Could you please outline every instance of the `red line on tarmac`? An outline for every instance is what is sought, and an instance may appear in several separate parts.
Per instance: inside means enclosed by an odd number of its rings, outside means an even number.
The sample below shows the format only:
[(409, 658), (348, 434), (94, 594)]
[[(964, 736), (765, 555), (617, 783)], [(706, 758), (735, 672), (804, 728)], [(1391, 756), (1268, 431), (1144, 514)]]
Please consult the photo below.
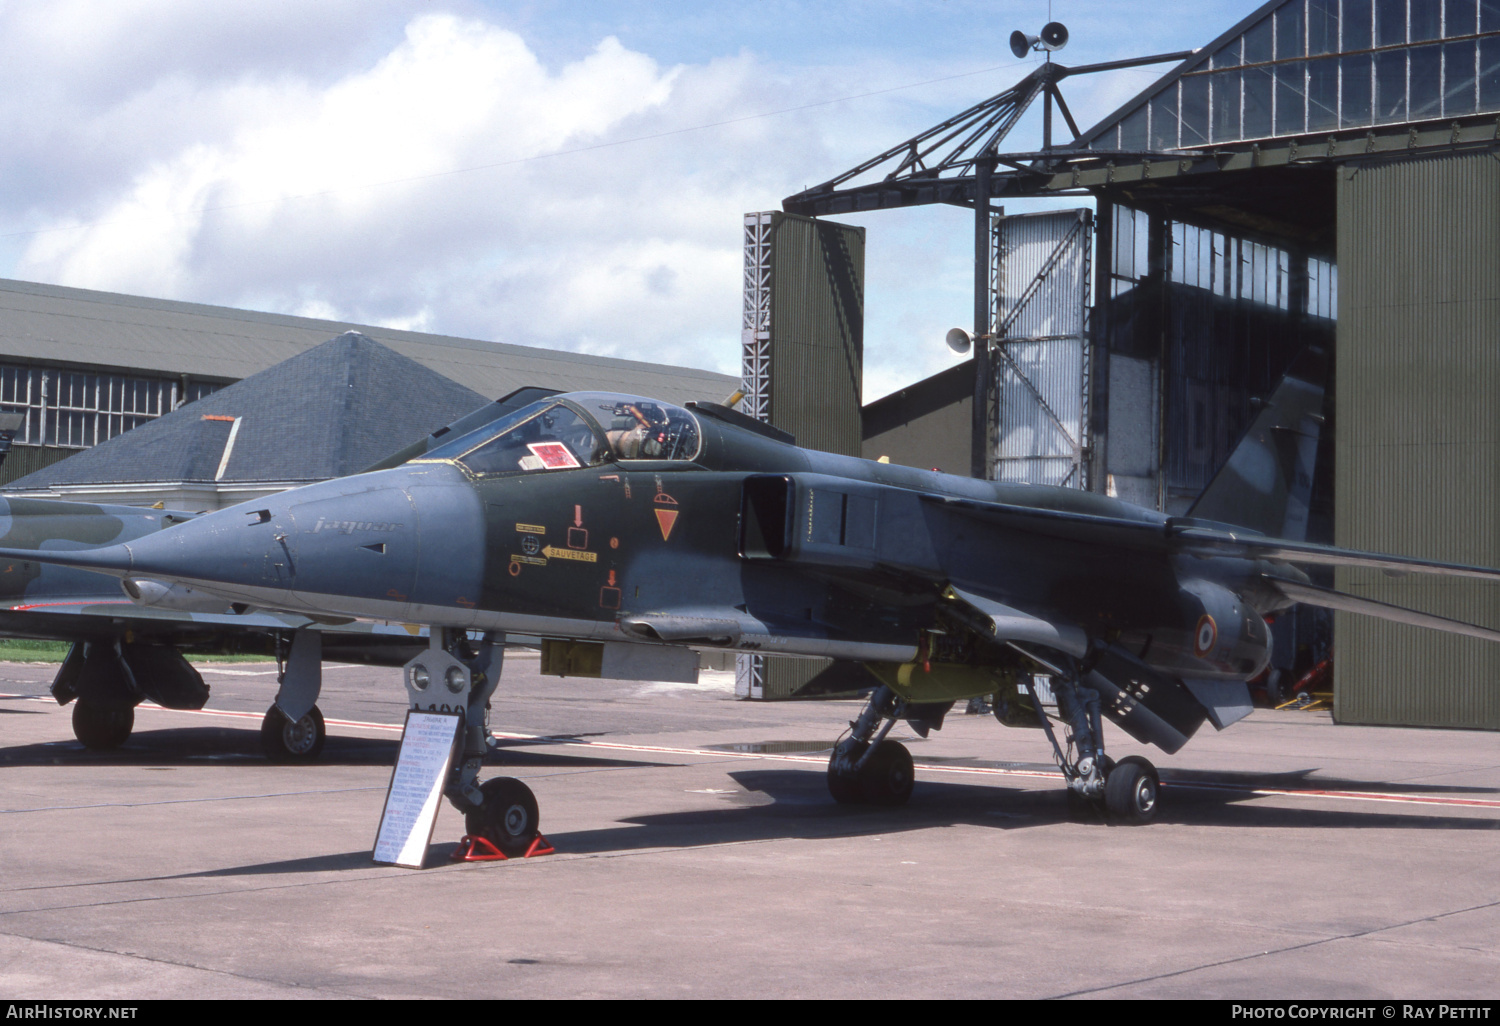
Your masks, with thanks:
[[(1163, 781), (1165, 788), (1223, 790), (1255, 795), (1411, 804), (1500, 809), (1500, 800), (1430, 795), (1416, 795), (1397, 792), (1365, 792), (1323, 789), (1260, 788), (1211, 782)], [(519, 733), (495, 733), (495, 737), (505, 740), (530, 741), (542, 744), (596, 748), (629, 752), (737, 759), (765, 760), (817, 765), (825, 765), (827, 760), (821, 756), (739, 752), (708, 749), (584, 740), (564, 740)], [(931, 772), (986, 776), (1009, 776), (1055, 780), (1061, 777), (1060, 772), (989, 767), (941, 765), (917, 762), (914, 768)], [(262, 714), (227, 710), (170, 710), (151, 703), (142, 703), (140, 708), (191, 715), (262, 719)], [(327, 719), (325, 724), (400, 733), (405, 728), (402, 724)], [(39, 702), (49, 700), (40, 696), (0, 695), (0, 699), (31, 697)]]
[(60, 601), (28, 604), (5, 607), (12, 611), (22, 611), (48, 607), (75, 606), (122, 605), (134, 605), (130, 600), (79, 600), (77, 601)]

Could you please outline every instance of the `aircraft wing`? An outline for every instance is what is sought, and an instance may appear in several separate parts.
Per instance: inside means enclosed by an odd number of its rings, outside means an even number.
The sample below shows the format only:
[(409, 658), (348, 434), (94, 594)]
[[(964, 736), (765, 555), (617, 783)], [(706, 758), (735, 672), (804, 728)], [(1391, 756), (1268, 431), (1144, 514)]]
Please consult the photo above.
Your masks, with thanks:
[(100, 616), (116, 620), (168, 624), (176, 623), (234, 628), (253, 631), (294, 629), (308, 627), (327, 632), (389, 635), (395, 637), (413, 637), (421, 633), (416, 625), (375, 623), (344, 618), (318, 618), (296, 613), (255, 610), (241, 614), (175, 610), (138, 605), (125, 597), (101, 596), (71, 596), (54, 598), (48, 597), (0, 602), (0, 635), (27, 636), (25, 622), (36, 615), (79, 617)]

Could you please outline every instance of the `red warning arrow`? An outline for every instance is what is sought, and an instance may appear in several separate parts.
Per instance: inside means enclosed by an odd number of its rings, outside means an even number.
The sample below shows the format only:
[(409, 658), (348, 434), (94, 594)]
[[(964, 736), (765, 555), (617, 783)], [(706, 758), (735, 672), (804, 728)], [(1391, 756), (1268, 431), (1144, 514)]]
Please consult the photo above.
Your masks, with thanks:
[(664, 541), (668, 539), (679, 514), (677, 510), (661, 509), (654, 510), (660, 527)]
[(582, 520), (581, 505), (575, 505), (574, 527), (582, 527)]

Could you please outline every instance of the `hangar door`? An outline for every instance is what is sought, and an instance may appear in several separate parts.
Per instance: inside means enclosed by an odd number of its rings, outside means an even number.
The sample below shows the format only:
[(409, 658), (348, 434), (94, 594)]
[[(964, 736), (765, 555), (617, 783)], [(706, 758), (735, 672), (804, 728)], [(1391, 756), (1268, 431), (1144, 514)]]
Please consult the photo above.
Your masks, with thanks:
[(994, 217), (992, 221), (991, 316), (995, 329), (991, 477), (1001, 481), (1089, 488), (1088, 462), (1092, 444), (1089, 416), (1090, 373), (1092, 357), (1088, 321), (1093, 223), (1090, 209)]

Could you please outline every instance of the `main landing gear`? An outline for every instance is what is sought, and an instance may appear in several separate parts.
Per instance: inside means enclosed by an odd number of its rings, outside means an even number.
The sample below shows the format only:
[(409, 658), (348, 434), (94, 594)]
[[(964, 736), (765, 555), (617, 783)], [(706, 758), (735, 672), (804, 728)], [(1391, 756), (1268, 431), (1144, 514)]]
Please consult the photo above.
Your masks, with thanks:
[(830, 759), (827, 776), (830, 793), (838, 803), (889, 806), (903, 806), (910, 797), (914, 784), (913, 761), (905, 746), (885, 737), (903, 713), (905, 704), (889, 687), (883, 686), (874, 692), (859, 718), (851, 724), (851, 734), (837, 744)]
[(1138, 756), (1126, 757), (1117, 763), (1103, 752), (1099, 693), (1079, 684), (1075, 674), (1059, 674), (1051, 678), (1051, 686), (1057, 701), (1059, 717), (1067, 728), (1064, 742), (1059, 742), (1031, 683), (1026, 686), (1067, 785), (1070, 806), (1080, 813), (1106, 812), (1116, 821), (1129, 824), (1146, 824), (1156, 816), (1160, 783), (1156, 768), (1147, 760)]
[[(1050, 680), (1066, 732), (1060, 743), (1031, 683), (1026, 686), (1066, 782), (1069, 805), (1078, 812), (1095, 818), (1103, 812), (1120, 823), (1145, 824), (1157, 814), (1160, 779), (1153, 764), (1136, 755), (1115, 762), (1103, 751), (1100, 695), (1079, 683), (1077, 674), (1060, 672)], [(838, 803), (895, 806), (905, 804), (913, 791), (914, 777), (912, 759), (905, 746), (886, 738), (895, 723), (920, 709), (903, 701), (892, 689), (883, 685), (873, 693), (861, 715), (851, 723), (851, 732), (836, 745), (827, 768), (828, 791)]]
[(312, 762), (318, 758), (326, 740), (326, 728), (322, 714), (315, 705), (298, 720), (293, 721), (276, 705), (272, 705), (265, 714), (260, 730), (260, 741), (263, 752), (270, 761), (283, 763)]
[(466, 833), (471, 837), (483, 838), (507, 856), (525, 856), (540, 835), (538, 802), (526, 783), (510, 777), (496, 777), (479, 784), (478, 777), (486, 753), (493, 739), (488, 730), (489, 701), (497, 686), (503, 663), (504, 636), (495, 632), (486, 633), (477, 648), (470, 645), (465, 632), (434, 627), (430, 649), (407, 663), (404, 674), (413, 711), (457, 712), (463, 717), (458, 751), (444, 794), (455, 808), (464, 813)]
[(275, 702), (266, 713), (260, 729), (260, 741), (263, 752), (270, 761), (281, 763), (309, 763), (318, 759), (326, 740), (326, 729), (323, 717), (316, 704), (321, 688), (322, 637), (318, 630), (300, 629), (293, 633), (288, 651), (283, 651), (284, 639), (278, 637), (277, 652), (279, 690)]

